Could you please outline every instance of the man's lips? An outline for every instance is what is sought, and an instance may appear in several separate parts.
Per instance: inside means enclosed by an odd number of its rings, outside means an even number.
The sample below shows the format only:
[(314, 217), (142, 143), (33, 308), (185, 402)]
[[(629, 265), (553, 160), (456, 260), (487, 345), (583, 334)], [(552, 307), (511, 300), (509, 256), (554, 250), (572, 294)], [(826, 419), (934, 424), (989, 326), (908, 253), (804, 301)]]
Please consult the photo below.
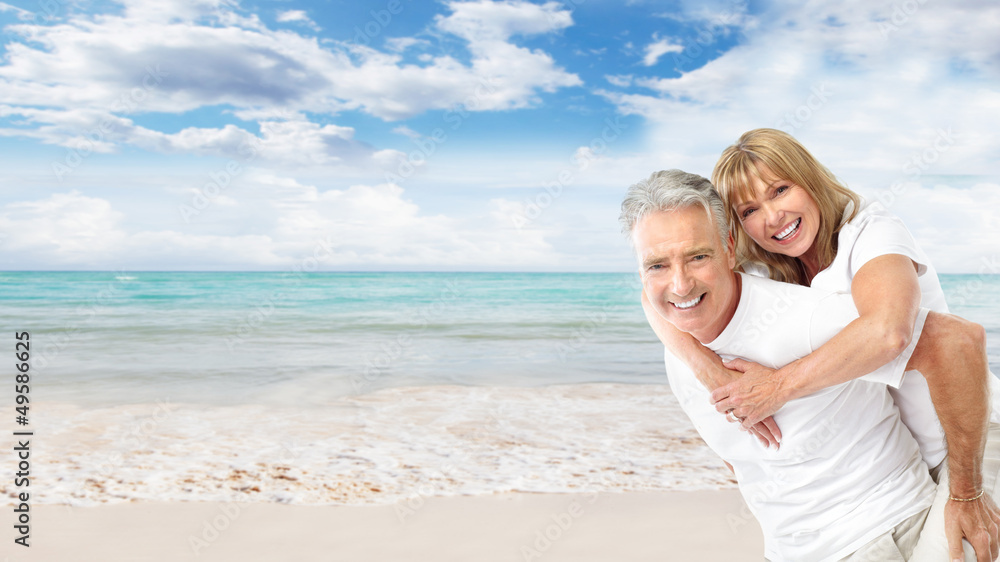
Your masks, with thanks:
[(674, 307), (681, 310), (687, 310), (692, 308), (699, 304), (703, 299), (706, 293), (704, 293), (696, 297), (687, 301), (679, 302), (670, 302)]

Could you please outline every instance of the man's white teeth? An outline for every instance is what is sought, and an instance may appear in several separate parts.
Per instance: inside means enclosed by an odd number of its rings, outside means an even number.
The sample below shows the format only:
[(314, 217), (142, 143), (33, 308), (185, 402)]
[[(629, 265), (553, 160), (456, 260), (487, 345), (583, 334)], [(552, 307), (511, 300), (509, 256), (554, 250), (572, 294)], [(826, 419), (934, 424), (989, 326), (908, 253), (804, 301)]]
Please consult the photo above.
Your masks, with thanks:
[(689, 301), (681, 303), (673, 303), (677, 308), (684, 309), (690, 308), (694, 306), (699, 303), (701, 299), (704, 295), (695, 298)]
[(779, 240), (782, 240), (788, 237), (792, 233), (796, 230), (801, 222), (801, 218), (790, 225), (784, 230), (780, 233), (774, 236)]

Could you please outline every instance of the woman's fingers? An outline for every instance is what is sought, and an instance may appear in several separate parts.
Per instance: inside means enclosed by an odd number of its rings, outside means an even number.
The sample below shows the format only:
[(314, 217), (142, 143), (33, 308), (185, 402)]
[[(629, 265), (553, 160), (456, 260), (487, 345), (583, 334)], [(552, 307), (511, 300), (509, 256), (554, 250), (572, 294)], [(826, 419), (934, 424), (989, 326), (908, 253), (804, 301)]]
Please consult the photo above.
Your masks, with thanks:
[(752, 364), (745, 360), (738, 358), (731, 359), (733, 360), (723, 362), (723, 365), (727, 368), (731, 370), (735, 370), (740, 372), (745, 373)]
[(773, 418), (773, 416), (769, 416), (759, 423), (761, 424), (768, 428), (768, 429), (774, 437), (776, 446), (780, 444), (782, 437), (781, 431), (777, 424)]

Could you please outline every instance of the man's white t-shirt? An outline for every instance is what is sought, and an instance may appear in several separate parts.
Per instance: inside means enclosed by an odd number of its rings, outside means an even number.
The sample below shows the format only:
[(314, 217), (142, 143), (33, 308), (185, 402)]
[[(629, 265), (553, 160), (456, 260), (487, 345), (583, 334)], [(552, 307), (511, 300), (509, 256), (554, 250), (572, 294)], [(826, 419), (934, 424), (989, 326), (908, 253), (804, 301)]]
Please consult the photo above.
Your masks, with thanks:
[[(948, 309), (937, 273), (928, 258), (899, 218), (887, 212), (881, 204), (862, 201), (861, 209), (853, 220), (844, 224), (838, 235), (838, 253), (832, 264), (817, 274), (811, 283), (811, 287), (830, 291), (850, 293), (854, 277), (863, 266), (876, 257), (891, 254), (898, 254), (908, 257), (916, 264), (921, 296), (920, 307), (947, 314)], [(904, 424), (910, 429), (918, 443), (925, 462), (932, 468), (938, 465), (947, 455), (944, 433), (932, 402), (926, 379), (919, 371), (911, 370), (897, 381), (890, 381), (890, 392), (899, 408)], [(989, 376), (993, 405), (991, 421), (1000, 423), (1000, 381), (994, 376)], [(844, 216), (848, 216), (854, 206), (850, 202)]]
[[(718, 413), (710, 402), (710, 395), (685, 364), (666, 351), (667, 374), (673, 392), (707, 444), (734, 468), (742, 495), (760, 523), (765, 537), (765, 555), (772, 560), (839, 560), (931, 504), (935, 489), (913, 438), (902, 422), (884, 381), (900, 377), (922, 329), (925, 310), (917, 323), (913, 342), (901, 357), (870, 375), (788, 402), (774, 417), (784, 436), (779, 450), (767, 449)], [(739, 306), (732, 321), (717, 339), (706, 345), (727, 359), (738, 356), (775, 369), (809, 354), (858, 316), (850, 295), (836, 294), (741, 274), (743, 281)]]

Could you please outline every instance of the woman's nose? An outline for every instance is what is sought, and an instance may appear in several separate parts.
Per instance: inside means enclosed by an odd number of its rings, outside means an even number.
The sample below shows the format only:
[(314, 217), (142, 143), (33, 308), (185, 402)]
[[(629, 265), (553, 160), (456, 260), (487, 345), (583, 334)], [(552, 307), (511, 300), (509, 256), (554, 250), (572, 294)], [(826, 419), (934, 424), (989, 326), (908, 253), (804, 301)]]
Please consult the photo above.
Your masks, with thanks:
[(767, 225), (771, 227), (775, 227), (780, 226), (783, 219), (784, 214), (783, 210), (772, 204), (764, 204), (763, 209)]

